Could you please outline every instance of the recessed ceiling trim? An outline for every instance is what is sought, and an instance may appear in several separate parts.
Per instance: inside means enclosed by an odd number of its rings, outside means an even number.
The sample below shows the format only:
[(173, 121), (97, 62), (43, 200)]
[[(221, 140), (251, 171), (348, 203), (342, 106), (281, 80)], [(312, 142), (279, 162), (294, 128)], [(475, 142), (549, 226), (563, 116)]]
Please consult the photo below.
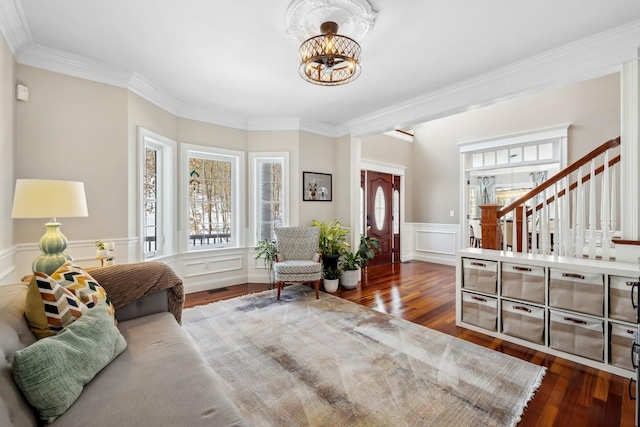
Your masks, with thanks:
[(630, 24), (583, 39), (492, 71), (382, 109), (344, 123), (354, 137), (363, 137), (398, 127), (406, 127), (466, 111), (472, 108), (489, 105), (500, 100), (508, 99), (538, 90), (551, 88), (599, 77), (619, 71), (622, 64), (635, 59), (638, 55), (637, 49), (640, 44), (640, 20)]

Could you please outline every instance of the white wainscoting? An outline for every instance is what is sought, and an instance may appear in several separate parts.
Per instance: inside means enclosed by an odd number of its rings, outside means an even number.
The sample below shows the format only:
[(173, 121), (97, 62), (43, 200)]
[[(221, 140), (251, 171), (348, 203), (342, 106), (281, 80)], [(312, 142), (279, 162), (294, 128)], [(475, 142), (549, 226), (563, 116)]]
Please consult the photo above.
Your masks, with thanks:
[(247, 271), (246, 264), (247, 250), (241, 248), (236, 249), (194, 252), (180, 255), (182, 268), (176, 270), (183, 280), (185, 289), (185, 293), (192, 293), (239, 284), (247, 283)]
[(9, 284), (18, 283), (20, 279), (18, 276), (17, 269), (15, 262), (16, 245), (11, 247), (4, 249), (0, 251), (0, 285), (5, 285)]
[(461, 248), (461, 229), (459, 224), (412, 223), (407, 223), (406, 226), (411, 235), (410, 239), (411, 251), (410, 259), (449, 265), (455, 265), (456, 257), (455, 259), (456, 251)]

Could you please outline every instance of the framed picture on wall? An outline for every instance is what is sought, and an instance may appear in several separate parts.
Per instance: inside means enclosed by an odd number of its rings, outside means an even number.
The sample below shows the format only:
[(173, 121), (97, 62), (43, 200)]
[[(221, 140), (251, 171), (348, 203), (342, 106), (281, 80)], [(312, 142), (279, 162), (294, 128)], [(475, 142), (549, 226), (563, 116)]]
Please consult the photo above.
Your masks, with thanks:
[(303, 172), (303, 201), (332, 201), (332, 175), (330, 174), (311, 172)]

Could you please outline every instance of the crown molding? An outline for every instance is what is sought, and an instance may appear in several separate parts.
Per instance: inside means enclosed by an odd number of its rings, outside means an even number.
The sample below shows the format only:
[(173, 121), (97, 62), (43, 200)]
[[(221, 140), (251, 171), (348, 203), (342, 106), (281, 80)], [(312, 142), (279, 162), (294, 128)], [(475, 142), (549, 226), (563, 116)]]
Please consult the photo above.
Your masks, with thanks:
[(640, 20), (630, 24), (583, 39), (455, 84), (405, 101), (346, 122), (345, 125), (353, 136), (363, 137), (397, 128), (402, 128), (491, 104), (495, 102), (542, 89), (547, 89), (602, 76), (619, 71), (622, 64), (637, 57), (640, 43)]
[(28, 47), (17, 58), (18, 63), (25, 65), (56, 72), (63, 74), (124, 88), (128, 88), (132, 74), (99, 61), (36, 44), (33, 44)]
[(300, 128), (299, 130), (324, 136), (332, 138), (337, 138), (348, 134), (349, 130), (345, 126), (341, 125), (331, 125), (323, 123), (302, 118), (300, 124)]
[(0, 30), (4, 36), (18, 63), (128, 89), (169, 112), (180, 117), (243, 130), (299, 130), (334, 138), (348, 134), (361, 137), (392, 130), (466, 111), (520, 95), (598, 77), (619, 71), (623, 64), (638, 57), (640, 43), (640, 21), (589, 37), (435, 91), (421, 95), (362, 116), (339, 125), (332, 125), (299, 118), (266, 119), (262, 118), (248, 118), (230, 115), (187, 104), (169, 94), (137, 73), (128, 72), (98, 61), (38, 45), (34, 43), (19, 0), (6, 0), (0, 3)]
[(16, 59), (29, 45), (33, 44), (33, 40), (20, 0), (5, 0), (0, 3), (0, 29), (12, 52)]

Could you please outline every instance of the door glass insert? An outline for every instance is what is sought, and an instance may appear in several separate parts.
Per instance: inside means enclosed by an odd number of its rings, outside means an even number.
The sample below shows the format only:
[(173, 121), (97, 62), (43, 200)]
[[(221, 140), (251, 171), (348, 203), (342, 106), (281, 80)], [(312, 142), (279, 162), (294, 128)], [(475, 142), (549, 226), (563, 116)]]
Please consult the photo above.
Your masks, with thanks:
[(375, 196), (375, 220), (376, 226), (378, 230), (382, 230), (384, 225), (385, 217), (385, 199), (384, 192), (381, 186), (378, 186)]

